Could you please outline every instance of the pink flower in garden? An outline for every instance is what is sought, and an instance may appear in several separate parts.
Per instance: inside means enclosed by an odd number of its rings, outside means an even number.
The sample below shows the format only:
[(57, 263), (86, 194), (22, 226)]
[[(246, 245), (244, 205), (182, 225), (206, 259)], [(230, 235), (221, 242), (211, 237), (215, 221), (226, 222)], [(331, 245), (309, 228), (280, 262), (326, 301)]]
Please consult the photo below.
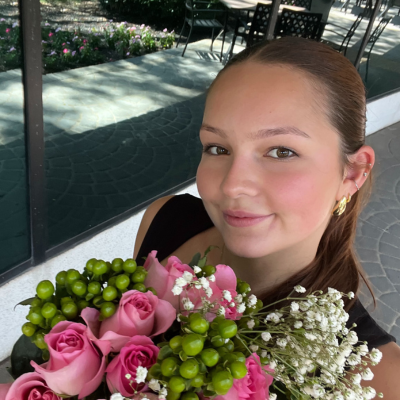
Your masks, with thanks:
[(64, 49), (63, 52), (65, 54), (66, 54), (70, 51), (68, 49)]
[(135, 39), (136, 38), (140, 39), (142, 37), (139, 35), (135, 35)]
[[(160, 350), (148, 337), (139, 335), (133, 337), (121, 350), (119, 354), (111, 361), (106, 370), (106, 376), (107, 384), (111, 393), (118, 392), (124, 396), (129, 398), (134, 395), (134, 390), (141, 391), (147, 389), (144, 383), (139, 384), (135, 381), (136, 375), (136, 371), (139, 366), (149, 369), (155, 364)], [(131, 379), (126, 378), (127, 373), (131, 375)], [(130, 385), (130, 380), (134, 382)]]
[(51, 25), (47, 22), (46, 21), (45, 26), (49, 26)]
[(124, 293), (118, 305), (117, 312), (113, 315), (99, 323), (99, 311), (92, 308), (86, 308), (82, 311), (81, 316), (87, 324), (89, 332), (89, 337), (109, 341), (113, 352), (117, 352), (133, 337), (137, 335), (154, 336), (165, 332), (172, 324), (176, 317), (176, 312), (173, 306), (166, 301), (160, 299), (150, 291), (143, 293), (136, 290), (131, 290)]
[(51, 37), (55, 34), (51, 32), (50, 32), (48, 36)]
[(22, 375), (11, 384), (0, 385), (0, 400), (63, 400), (52, 392), (41, 375), (35, 372), (30, 372)]
[(83, 43), (87, 43), (87, 40), (85, 39), (84, 38)]
[(36, 372), (40, 374), (47, 384), (54, 392), (65, 395), (72, 396), (78, 395), (79, 399), (87, 396), (95, 391), (100, 384), (106, 368), (106, 356), (110, 350), (110, 342), (88, 338), (88, 328), (83, 324), (66, 321), (61, 321), (45, 337), (45, 342), (47, 343), (50, 354), (50, 358), (48, 362), (40, 366), (31, 360), (31, 365), (35, 368)]
[(66, 44), (67, 43), (62, 43), (62, 46), (65, 46)]
[(9, 28), (7, 28), (6, 31), (6, 33), (9, 33), (11, 29)]
[(246, 359), (246, 366), (249, 372), (241, 379), (234, 379), (233, 386), (226, 395), (217, 396), (214, 400), (262, 400), (269, 399), (269, 386), (272, 384), (273, 378), (269, 373), (275, 372), (268, 366), (263, 366), (263, 368), (259, 365), (260, 361), (259, 357), (255, 352)]
[(167, 32), (167, 28), (166, 27), (163, 31), (163, 32)]
[(0, 22), (4, 22), (5, 20), (6, 19), (2, 18), (1, 17)]
[(84, 48), (84, 46), (81, 46), (79, 49), (81, 52)]

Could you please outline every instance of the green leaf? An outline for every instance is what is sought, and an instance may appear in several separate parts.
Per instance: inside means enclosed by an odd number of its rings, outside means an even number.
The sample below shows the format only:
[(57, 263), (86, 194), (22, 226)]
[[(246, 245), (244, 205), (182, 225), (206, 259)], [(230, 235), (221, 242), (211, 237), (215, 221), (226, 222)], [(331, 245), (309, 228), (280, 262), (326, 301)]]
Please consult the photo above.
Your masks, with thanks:
[(14, 379), (16, 379), (20, 376), (25, 373), (34, 371), (33, 367), (30, 365), (30, 361), (32, 360), (39, 364), (43, 364), (42, 352), (35, 344), (31, 342), (31, 339), (24, 335), (21, 336), (14, 345), (11, 355), (11, 367), (9, 372)]
[(206, 250), (204, 254), (204, 256), (205, 256), (212, 250), (216, 248), (220, 248), (218, 247), (220, 246), (210, 245)]
[(198, 267), (203, 268), (206, 264), (206, 260), (207, 260), (206, 256), (202, 258), (201, 258), (198, 263)]
[(29, 298), (22, 301), (14, 306), (14, 310), (15, 312), (15, 308), (19, 305), (31, 305), (33, 301), (36, 297), (31, 297), (33, 298)]
[(201, 254), (200, 253), (196, 253), (193, 257), (189, 264), (187, 264), (191, 267), (193, 267), (197, 265), (201, 257)]

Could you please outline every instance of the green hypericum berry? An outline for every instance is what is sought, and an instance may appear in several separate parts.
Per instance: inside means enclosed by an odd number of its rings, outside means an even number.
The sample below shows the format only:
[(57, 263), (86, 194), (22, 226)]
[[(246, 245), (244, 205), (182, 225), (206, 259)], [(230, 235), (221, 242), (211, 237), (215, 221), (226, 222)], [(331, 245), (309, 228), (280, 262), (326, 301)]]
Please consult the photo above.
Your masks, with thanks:
[(195, 388), (199, 388), (199, 387), (203, 386), (204, 382), (204, 375), (200, 374), (196, 375), (191, 381), (191, 386)]
[(215, 274), (216, 270), (216, 268), (212, 265), (207, 265), (203, 267), (202, 270), (205, 276), (207, 277), (212, 275)]
[(228, 354), (228, 352), (227, 347), (226, 349), (223, 345), (222, 347), (217, 348), (217, 352), (219, 353), (220, 357), (224, 356), (224, 355)]
[(200, 353), (203, 349), (204, 343), (203, 339), (200, 335), (193, 333), (194, 334), (189, 334), (184, 336), (182, 340), (182, 348), (185, 353), (189, 356), (195, 356)]
[(122, 290), (126, 289), (129, 285), (130, 284), (130, 280), (128, 276), (124, 274), (120, 274), (122, 275), (117, 276), (116, 280), (115, 285), (118, 289)]
[(65, 317), (70, 320), (75, 319), (78, 315), (79, 310), (77, 304), (74, 302), (67, 302), (61, 306), (61, 310)]
[(93, 274), (99, 276), (104, 274), (107, 273), (108, 269), (108, 267), (105, 261), (101, 260), (98, 260), (93, 267)]
[(181, 376), (186, 379), (191, 379), (195, 377), (199, 372), (199, 363), (194, 359), (192, 358), (185, 361), (180, 365), (179, 370)]
[(81, 297), (85, 295), (87, 291), (87, 287), (86, 283), (80, 280), (78, 280), (72, 283), (74, 284), (71, 285), (71, 289), (74, 294)]
[(22, 332), (25, 336), (30, 337), (36, 332), (36, 327), (33, 323), (29, 322), (27, 322), (22, 325)]
[(132, 290), (137, 290), (144, 293), (145, 291), (146, 293), (146, 286), (142, 283), (137, 283), (132, 286)]
[(61, 297), (60, 304), (62, 305), (69, 302), (73, 302), (73, 299), (70, 297), (63, 297), (62, 299)]
[(233, 352), (235, 346), (233, 342), (231, 341), (233, 340), (229, 340), (228, 342), (224, 344), (224, 346), (228, 351), (229, 352)]
[(161, 372), (163, 376), (169, 377), (173, 376), (175, 371), (178, 367), (178, 359), (175, 357), (169, 357), (165, 359), (164, 359), (161, 364)]
[(146, 277), (146, 273), (142, 271), (135, 271), (131, 276), (131, 278), (132, 282), (137, 283), (142, 283), (144, 282)]
[(43, 331), (38, 331), (32, 336), (32, 340), (35, 345), (40, 349), (42, 349), (42, 350), (47, 348), (47, 345), (44, 340), (44, 335), (45, 335)]
[(107, 286), (114, 286), (114, 287), (116, 286), (116, 282), (117, 276), (112, 276), (109, 280), (108, 279)]
[(249, 284), (245, 282), (241, 282), (237, 284), (237, 292), (240, 294), (245, 294), (249, 292), (250, 292), (251, 289)]
[(112, 265), (111, 268), (114, 272), (119, 273), (123, 271), (123, 260), (120, 258), (116, 258), (112, 261)]
[(93, 258), (89, 260), (88, 260), (86, 264), (86, 270), (90, 272), (93, 272), (93, 268), (95, 264), (96, 264), (98, 260), (94, 258)]
[(102, 287), (100, 283), (98, 282), (92, 281), (94, 282), (90, 282), (88, 286), (88, 292), (94, 295), (100, 294)]
[(125, 260), (122, 267), (125, 272), (129, 274), (131, 274), (135, 272), (137, 267), (136, 261), (132, 259), (129, 259)]
[(104, 303), (104, 300), (102, 295), (97, 295), (99, 296), (94, 297), (92, 301), (93, 305), (97, 308), (100, 308), (102, 303)]
[(209, 327), (209, 323), (206, 319), (202, 318), (197, 318), (189, 322), (189, 328), (194, 332), (199, 334), (203, 334), (208, 331)]
[(102, 316), (106, 318), (108, 318), (112, 316), (115, 312), (116, 310), (116, 306), (114, 303), (110, 302), (106, 302), (102, 304), (101, 303), (100, 311)]
[(168, 393), (166, 399), (167, 400), (179, 400), (181, 395), (181, 393), (175, 392), (170, 389), (169, 388)]
[(197, 312), (193, 312), (195, 313), (190, 313), (189, 316), (189, 322), (194, 321), (194, 320), (199, 318), (203, 318), (201, 314)]
[(60, 271), (56, 276), (56, 283), (61, 286), (65, 286), (66, 281), (67, 273), (66, 271)]
[(152, 287), (148, 287), (147, 286), (146, 291), (150, 291), (155, 295), (157, 296), (157, 291)]
[(66, 283), (70, 285), (72, 285), (75, 281), (80, 279), (81, 277), (81, 276), (80, 272), (74, 269), (69, 269), (67, 272)]
[(182, 394), (180, 398), (182, 400), (199, 400), (199, 398), (197, 394), (193, 392), (186, 392)]
[(240, 379), (244, 377), (247, 373), (247, 368), (245, 364), (241, 362), (237, 361), (235, 361), (231, 363), (230, 366), (231, 373), (234, 379)]
[(169, 345), (173, 351), (180, 351), (182, 347), (182, 336), (178, 335), (169, 340)]
[(149, 369), (147, 377), (149, 378), (147, 379), (160, 379), (162, 373), (161, 372), (161, 365), (158, 363), (156, 363)]
[(49, 302), (44, 304), (41, 310), (41, 313), (44, 318), (49, 319), (53, 318), (56, 314), (57, 312), (57, 308), (55, 304)]
[(232, 353), (227, 353), (221, 356), (222, 363), (228, 362), (229, 363), (233, 363), (231, 362), (237, 361), (237, 356)]
[(221, 321), (218, 325), (218, 330), (222, 338), (227, 339), (234, 337), (237, 333), (237, 327), (236, 323), (232, 320), (231, 320), (225, 319), (227, 320)]
[(79, 300), (77, 304), (78, 306), (79, 311), (81, 311), (86, 308), (90, 306), (90, 303), (87, 301), (83, 299), (82, 299), (80, 300)]
[(211, 367), (215, 366), (218, 362), (220, 357), (218, 351), (212, 348), (208, 348), (203, 350), (200, 354), (201, 359), (203, 362), (207, 367)]
[(185, 381), (182, 377), (178, 376), (172, 376), (170, 380), (169, 381), (168, 386), (173, 392), (180, 393), (184, 391), (185, 389)]
[(225, 342), (225, 338), (224, 340), (221, 336), (216, 336), (211, 338), (211, 342), (213, 347), (218, 348), (224, 346)]
[(217, 371), (219, 372), (215, 372), (212, 376), (212, 381), (214, 388), (215, 392), (219, 395), (224, 395), (229, 391), (233, 384), (233, 378), (231, 374), (227, 371)]
[(58, 322), (65, 321), (66, 319), (64, 315), (59, 314), (54, 317), (53, 318), (51, 321), (51, 328), (53, 328)]
[(36, 297), (32, 300), (32, 301), (30, 306), (33, 307), (42, 307), (43, 301), (40, 299)]
[(111, 301), (117, 298), (118, 294), (117, 290), (116, 288), (112, 286), (107, 286), (103, 291), (102, 295), (104, 300), (107, 301)]
[(48, 298), (52, 296), (54, 292), (54, 287), (53, 283), (48, 280), (44, 280), (39, 283), (36, 289), (36, 292), (39, 298), (43, 300)]
[(235, 357), (236, 355), (237, 361), (244, 363), (245, 363), (246, 359), (245, 355), (241, 352), (234, 352), (232, 353)]
[(34, 307), (32, 308), (31, 308), (27, 317), (28, 320), (33, 324), (38, 325), (44, 322), (44, 319), (41, 313), (41, 308), (39, 307)]

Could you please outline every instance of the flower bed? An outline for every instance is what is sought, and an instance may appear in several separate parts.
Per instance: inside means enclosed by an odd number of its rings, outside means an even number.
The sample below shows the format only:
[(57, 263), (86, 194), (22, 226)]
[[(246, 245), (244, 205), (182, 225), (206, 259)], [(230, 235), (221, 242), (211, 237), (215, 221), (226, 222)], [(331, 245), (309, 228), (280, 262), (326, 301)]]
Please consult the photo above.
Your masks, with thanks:
[[(80, 30), (68, 31), (63, 30), (59, 27), (55, 29), (46, 22), (42, 28), (43, 73), (55, 72), (127, 58), (170, 48), (174, 42), (175, 38), (174, 31), (170, 32), (165, 29), (161, 32), (154, 31), (150, 27), (145, 25), (137, 26), (125, 22), (115, 25), (111, 21), (100, 29), (93, 28), (91, 32), (84, 32)], [(20, 29), (17, 22), (11, 23), (2, 18), (0, 22), (0, 72), (21, 67), (22, 59), (22, 51), (20, 45)]]

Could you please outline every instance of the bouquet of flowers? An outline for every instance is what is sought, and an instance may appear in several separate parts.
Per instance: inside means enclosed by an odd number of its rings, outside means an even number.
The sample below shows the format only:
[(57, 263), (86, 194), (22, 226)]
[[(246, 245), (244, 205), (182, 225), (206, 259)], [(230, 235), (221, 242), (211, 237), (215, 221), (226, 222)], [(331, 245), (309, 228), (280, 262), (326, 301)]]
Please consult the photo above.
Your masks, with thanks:
[(306, 399), (359, 400), (375, 398), (377, 392), (371, 387), (361, 387), (360, 380), (370, 380), (374, 377), (369, 367), (378, 363), (383, 355), (376, 349), (369, 351), (366, 343), (360, 343), (352, 327), (346, 328), (347, 317), (342, 296), (354, 297), (354, 293), (344, 294), (332, 288), (326, 294), (318, 291), (306, 295), (306, 288), (296, 286), (291, 295), (273, 304), (265, 305), (252, 293), (249, 285), (237, 278), (229, 265), (207, 265), (207, 255), (211, 246), (203, 256), (197, 253), (189, 264), (184, 264), (175, 256), (170, 257), (165, 268), (157, 261), (157, 251), (152, 251), (141, 267), (132, 259), (115, 259), (111, 262), (93, 259), (88, 261), (82, 273), (74, 269), (57, 273), (55, 287), (48, 279), (39, 283), (34, 297), (20, 303), (30, 307), (26, 322), (22, 327), (23, 337), (41, 354), (31, 357), (21, 351), (20, 339), (14, 348), (12, 361), (28, 358), (35, 372), (12, 371), (16, 379), (11, 385), (0, 385), (0, 400), (56, 400), (66, 398), (112, 399), (223, 400)]

